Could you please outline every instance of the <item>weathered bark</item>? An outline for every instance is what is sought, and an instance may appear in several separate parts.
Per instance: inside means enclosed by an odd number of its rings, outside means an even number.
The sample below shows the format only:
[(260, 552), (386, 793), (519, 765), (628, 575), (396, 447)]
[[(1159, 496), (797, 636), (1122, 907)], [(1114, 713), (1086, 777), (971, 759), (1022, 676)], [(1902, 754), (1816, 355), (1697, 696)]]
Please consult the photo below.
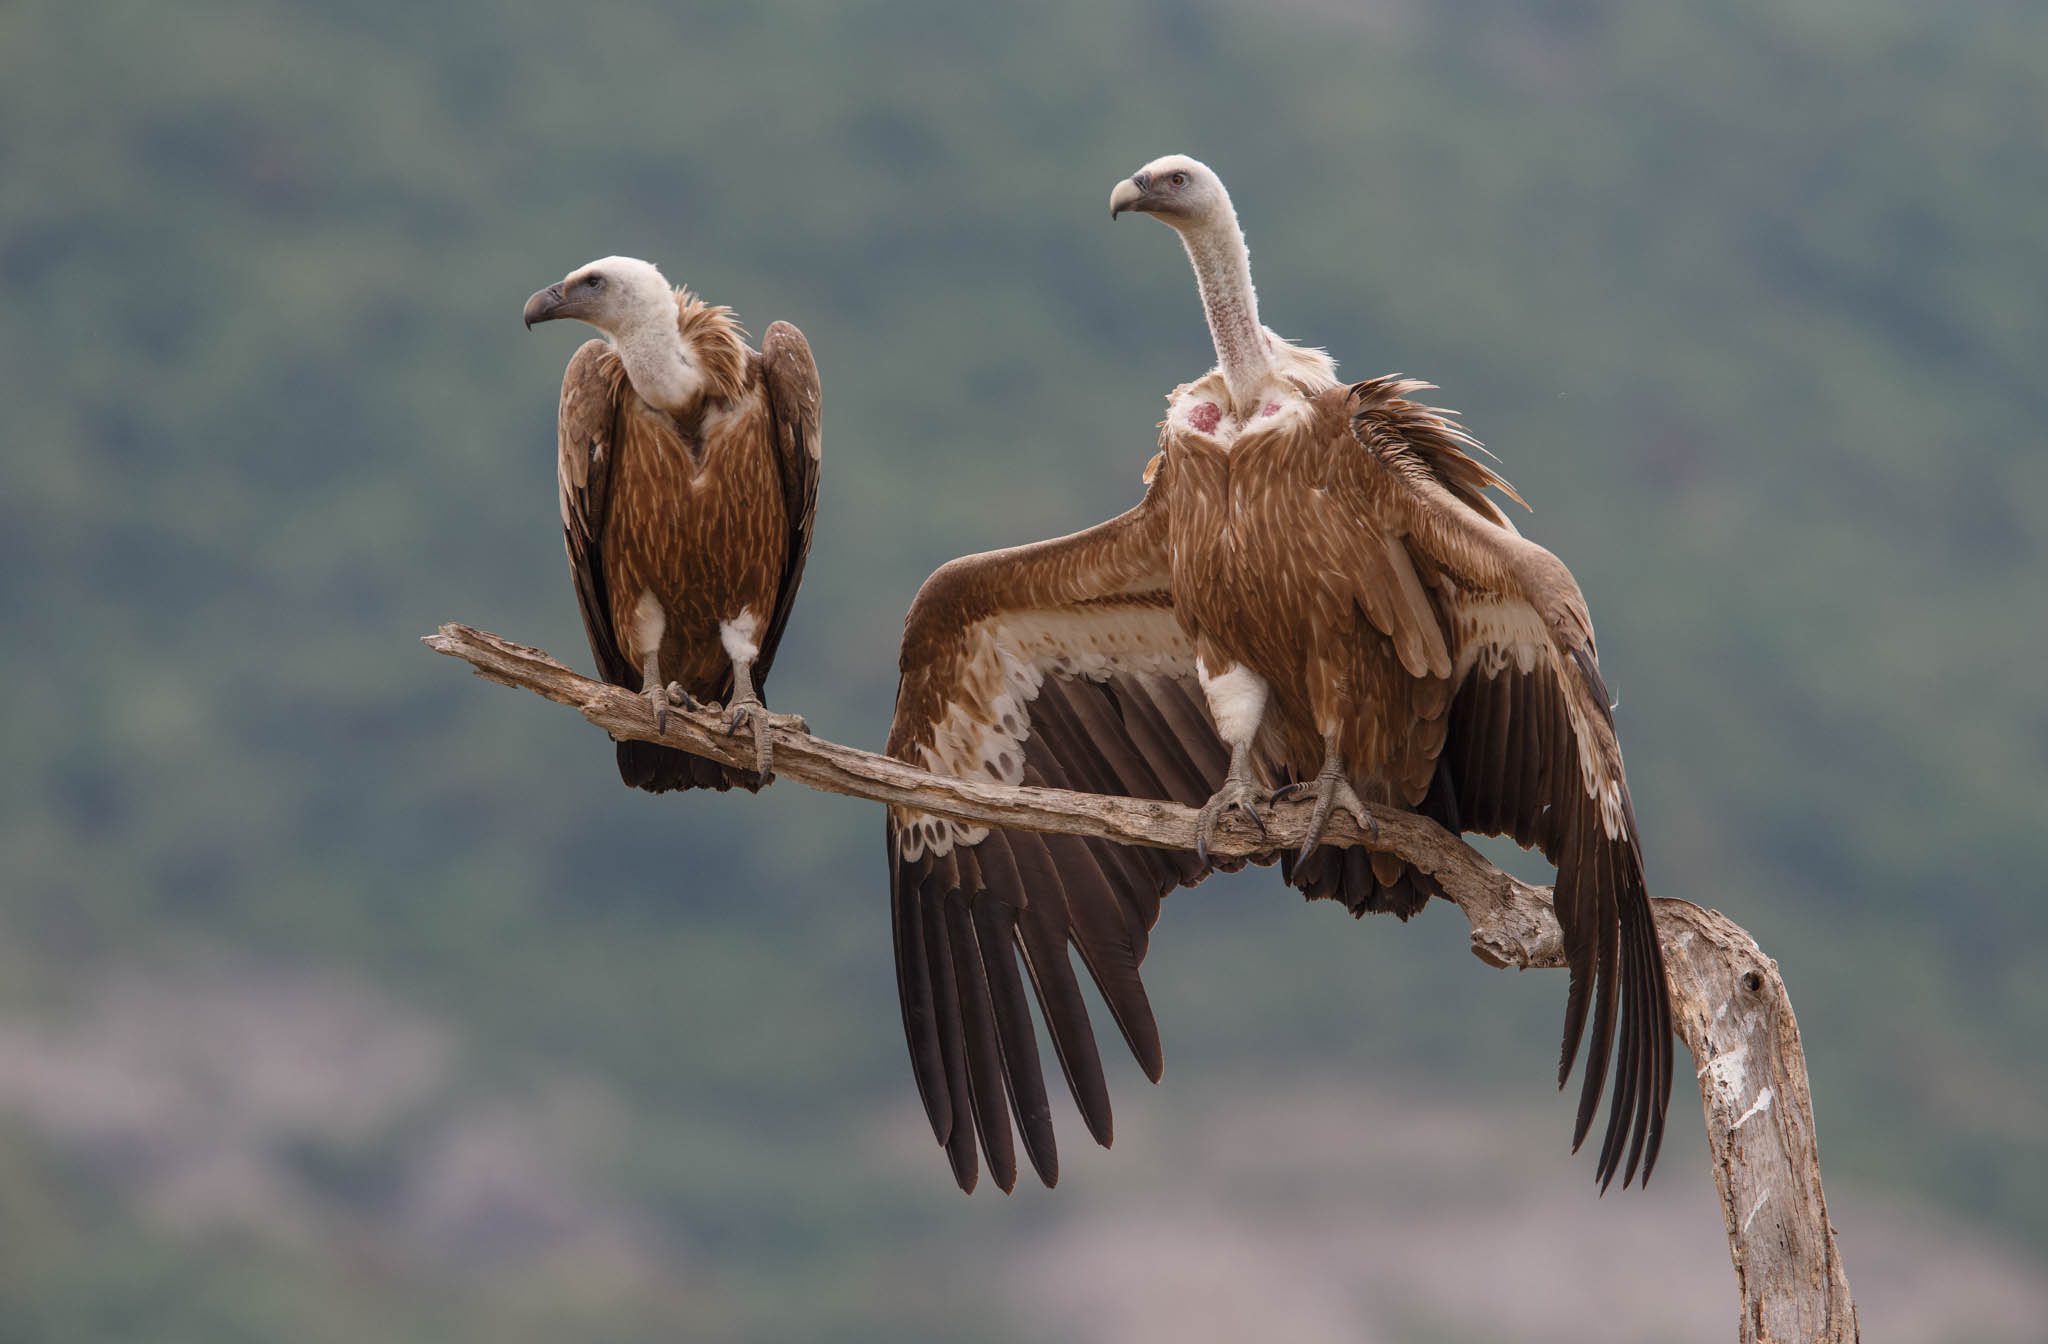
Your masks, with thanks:
[(1822, 1191), (1808, 1079), (1798, 1027), (1779, 969), (1747, 932), (1718, 912), (1680, 901), (1660, 900), (1653, 903), (1672, 990), (1675, 1025), (1695, 1060), (1712, 1161), (1743, 1305), (1742, 1342), (1853, 1341), (1859, 1337), (1856, 1314)]
[[(1676, 1029), (1695, 1059), (1712, 1160), (1742, 1301), (1741, 1344), (1844, 1344), (1859, 1338), (1855, 1311), (1823, 1197), (1806, 1070), (1796, 1022), (1778, 969), (1747, 933), (1720, 914), (1679, 900), (1653, 902), (1672, 990)], [(975, 824), (1087, 836), (1160, 848), (1193, 849), (1197, 813), (1173, 803), (990, 784), (931, 774), (892, 759), (777, 727), (772, 731), (775, 774), (821, 790), (896, 804)], [(1520, 883), (1435, 823), (1408, 812), (1374, 807), (1379, 836), (1370, 838), (1341, 811), (1330, 819), (1323, 843), (1370, 845), (1431, 873), (1470, 922), (1472, 951), (1491, 966), (1528, 968), (1563, 967), (1562, 944), (1548, 889)], [(716, 712), (672, 711), (666, 735), (657, 735), (644, 697), (579, 675), (544, 653), (462, 625), (449, 624), (423, 641), (437, 651), (469, 661), (479, 675), (572, 706), (614, 738), (659, 741), (742, 767), (752, 766), (750, 735), (729, 736)], [(1309, 804), (1278, 805), (1263, 836), (1234, 816), (1227, 818), (1210, 851), (1232, 857), (1292, 850), (1304, 840)]]

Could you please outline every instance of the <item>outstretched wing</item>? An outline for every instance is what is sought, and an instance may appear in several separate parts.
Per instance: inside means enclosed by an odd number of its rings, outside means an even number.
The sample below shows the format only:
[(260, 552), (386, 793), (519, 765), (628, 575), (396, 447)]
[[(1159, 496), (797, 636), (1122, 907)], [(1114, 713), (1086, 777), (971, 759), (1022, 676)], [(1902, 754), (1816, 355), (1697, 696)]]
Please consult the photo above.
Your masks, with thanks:
[(813, 532), (821, 462), (821, 388), (817, 369), (805, 338), (795, 326), (780, 320), (768, 326), (762, 342), (761, 374), (768, 401), (775, 454), (783, 490), (787, 543), (781, 578), (773, 611), (761, 641), (754, 673), (757, 683), (766, 680), (802, 578)]
[(639, 674), (630, 664), (615, 630), (599, 545), (609, 500), (609, 478), (616, 439), (620, 386), (625, 375), (621, 363), (604, 340), (592, 339), (576, 350), (565, 371), (558, 416), (558, 485), (566, 551), (585, 629), (600, 676), (611, 684), (638, 688)]
[(1661, 1142), (1671, 1082), (1672, 1031), (1665, 969), (1647, 895), (1643, 858), (1608, 695), (1598, 667), (1590, 618), (1577, 583), (1555, 555), (1518, 535), (1479, 489), (1500, 481), (1462, 450), (1473, 442), (1442, 414), (1404, 397), (1422, 384), (1382, 378), (1353, 388), (1353, 433), (1382, 470), (1376, 474), (1419, 568), (1438, 593), (1450, 632), (1455, 692), (1443, 754), (1462, 830), (1505, 835), (1540, 850), (1556, 865), (1555, 903), (1571, 977), (1559, 1073), (1560, 1087), (1568, 1076), (1591, 1015), (1591, 1034), (1572, 1146), (1582, 1144), (1599, 1104), (1619, 1023), (1620, 1048), (1609, 1120), (1597, 1169), (1603, 1187), (1622, 1169), (1626, 1186), (1640, 1165), (1646, 1180)]
[[(1048, 1187), (1057, 1180), (1057, 1154), (1024, 980), (1029, 979), (1075, 1102), (1098, 1143), (1110, 1143), (1113, 1119), (1101, 1062), (1068, 948), (1078, 952), (1141, 1067), (1156, 1082), (1162, 1066), (1158, 1032), (1138, 972), (1163, 894), (1206, 875), (1194, 855), (1078, 838), (974, 827), (892, 807), (886, 820), (899, 991), (913, 1068), (930, 1123), (963, 1191), (977, 1183), (976, 1135), (999, 1187), (1013, 1189), (1017, 1173), (1010, 1118), (1013, 1112), (1031, 1163)], [(1149, 499), (1130, 512), (1072, 537), (951, 561), (924, 584), (906, 621), (899, 693), (887, 750), (892, 756), (948, 775), (1200, 804), (1220, 784), (1228, 762), (1195, 683), (1193, 650), (1178, 626), (1168, 591), (1165, 518)]]

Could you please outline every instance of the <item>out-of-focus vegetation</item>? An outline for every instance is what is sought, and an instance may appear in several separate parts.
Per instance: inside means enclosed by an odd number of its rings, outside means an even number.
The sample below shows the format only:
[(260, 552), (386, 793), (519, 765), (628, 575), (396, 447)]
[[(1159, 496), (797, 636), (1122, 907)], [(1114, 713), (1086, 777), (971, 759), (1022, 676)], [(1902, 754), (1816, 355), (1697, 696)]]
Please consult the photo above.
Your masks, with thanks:
[[(808, 333), (826, 383), (827, 464), (813, 564), (770, 694), (836, 740), (875, 745), (888, 721), (899, 619), (921, 577), (951, 555), (1080, 528), (1132, 503), (1165, 389), (1207, 366), (1206, 338), (1178, 246), (1152, 222), (1105, 219), (1112, 182), (1162, 151), (1197, 153), (1230, 183), (1251, 241), (1266, 321), (1364, 376), (1397, 369), (1437, 381), (1537, 510), (1526, 529), (1571, 563), (1596, 613), (1658, 891), (1724, 908), (1780, 959), (1802, 1018), (1828, 1179), (1930, 1203), (2035, 1250), (2048, 1248), (2048, 982), (2041, 823), (2048, 792), (2048, 453), (2047, 15), (2034, 5), (1873, 3), (1228, 5), (1095, 0), (1006, 10), (936, 3), (319, 5), (17, 1), (0, 12), (0, 620), (8, 769), (0, 780), (0, 999), (16, 1023), (64, 1022), (112, 979), (298, 967), (354, 975), (461, 1037), (454, 1078), (359, 1126), (277, 1147), (276, 1182), (309, 1208), (294, 1237), (193, 1230), (122, 1183), (154, 1141), (68, 1146), (63, 1125), (0, 1127), (0, 1333), (28, 1340), (665, 1338), (683, 1301), (701, 1338), (964, 1339), (970, 1288), (874, 1294), (910, 1243), (996, 1237), (1003, 1221), (1044, 1218), (1045, 1197), (952, 1199), (936, 1149), (923, 1186), (866, 1163), (856, 1135), (917, 1111), (898, 1036), (876, 810), (803, 793), (654, 799), (619, 787), (606, 744), (573, 716), (471, 681), (412, 642), (442, 620), (467, 620), (587, 663), (555, 523), (552, 414), (568, 334), (520, 329), (523, 296), (595, 255), (642, 254), (760, 329), (783, 316)], [(1174, 898), (1149, 962), (1175, 1082), (1258, 1059), (1499, 1096), (1543, 1095), (1563, 984), (1482, 971), (1445, 915), (1354, 927), (1258, 875)], [(688, 1248), (630, 1292), (576, 1267), (513, 1273), (467, 1238), (384, 1244), (464, 1098), (543, 1087), (565, 1073), (618, 1100), (595, 1166), (638, 1246)], [(1563, 1147), (1562, 1100), (1535, 1119)]]

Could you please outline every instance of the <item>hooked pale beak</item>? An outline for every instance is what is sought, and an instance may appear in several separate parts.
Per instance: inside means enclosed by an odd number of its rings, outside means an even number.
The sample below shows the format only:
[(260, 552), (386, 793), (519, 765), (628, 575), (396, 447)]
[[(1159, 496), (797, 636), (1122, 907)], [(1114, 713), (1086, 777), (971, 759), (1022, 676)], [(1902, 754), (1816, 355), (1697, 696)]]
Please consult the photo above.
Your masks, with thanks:
[(563, 315), (559, 310), (564, 301), (563, 285), (559, 282), (533, 294), (526, 302), (523, 312), (524, 325), (529, 329), (537, 323), (552, 320)]
[(1110, 203), (1112, 221), (1124, 211), (1138, 209), (1138, 204), (1143, 198), (1146, 188), (1134, 177), (1119, 182), (1113, 190)]

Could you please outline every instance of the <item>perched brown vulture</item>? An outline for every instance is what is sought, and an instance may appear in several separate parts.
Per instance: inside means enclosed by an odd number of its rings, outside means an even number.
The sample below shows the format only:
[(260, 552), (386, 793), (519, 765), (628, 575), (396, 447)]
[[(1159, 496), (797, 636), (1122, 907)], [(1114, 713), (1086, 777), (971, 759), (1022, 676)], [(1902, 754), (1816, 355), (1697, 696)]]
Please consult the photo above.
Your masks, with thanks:
[(756, 353), (729, 308), (708, 305), (684, 289), (674, 289), (647, 261), (615, 256), (590, 263), (526, 301), (525, 324), (575, 317), (605, 334), (580, 346), (567, 365), (560, 398), (558, 479), (567, 553), (587, 635), (602, 678), (645, 693), (664, 729), (671, 703), (716, 702), (732, 710), (731, 731), (749, 723), (754, 736), (757, 770), (738, 769), (677, 749), (635, 740), (615, 744), (623, 782), (653, 792), (696, 787), (759, 789), (770, 776), (769, 723), (803, 727), (799, 717), (770, 715), (759, 699), (797, 591), (811, 540), (821, 456), (821, 393), (815, 364), (801, 331), (784, 321), (770, 324)]
[(1173, 391), (1143, 502), (1126, 514), (1074, 536), (952, 561), (927, 580), (907, 618), (890, 754), (946, 774), (1178, 801), (1203, 809), (1198, 852), (1178, 853), (962, 825), (899, 808), (886, 821), (899, 987), (912, 1061), (929, 1119), (963, 1190), (977, 1180), (976, 1139), (1004, 1190), (1016, 1180), (1011, 1113), (1040, 1178), (1052, 1185), (1058, 1165), (1025, 985), (1029, 980), (1078, 1107), (1097, 1141), (1110, 1142), (1111, 1110), (1092, 1027), (1067, 950), (1077, 950), (1142, 1068), (1157, 1081), (1161, 1046), (1138, 970), (1164, 894), (1207, 875), (1206, 839), (1227, 809), (1256, 819), (1275, 789), (1313, 796), (1311, 840), (1282, 870), (1307, 896), (1409, 917), (1439, 889), (1391, 856), (1315, 842), (1333, 807), (1368, 819), (1360, 800), (1413, 809), (1455, 830), (1509, 835), (1557, 864), (1556, 905), (1571, 971), (1559, 1086), (1592, 1025), (1573, 1145), (1582, 1144), (1599, 1105), (1618, 1028), (1620, 1049), (1598, 1180), (1649, 1174), (1661, 1140), (1672, 1067), (1670, 1008), (1636, 827), (1584, 600), (1564, 565), (1515, 530), (1484, 490), (1514, 491), (1466, 451), (1478, 445), (1443, 413), (1408, 399), (1423, 384), (1390, 378), (1341, 387), (1326, 356), (1290, 345), (1260, 325), (1242, 236), (1222, 182), (1194, 159), (1159, 159), (1114, 189), (1111, 213), (1149, 212), (1178, 230), (1194, 268), (1220, 363), (1210, 374)]

